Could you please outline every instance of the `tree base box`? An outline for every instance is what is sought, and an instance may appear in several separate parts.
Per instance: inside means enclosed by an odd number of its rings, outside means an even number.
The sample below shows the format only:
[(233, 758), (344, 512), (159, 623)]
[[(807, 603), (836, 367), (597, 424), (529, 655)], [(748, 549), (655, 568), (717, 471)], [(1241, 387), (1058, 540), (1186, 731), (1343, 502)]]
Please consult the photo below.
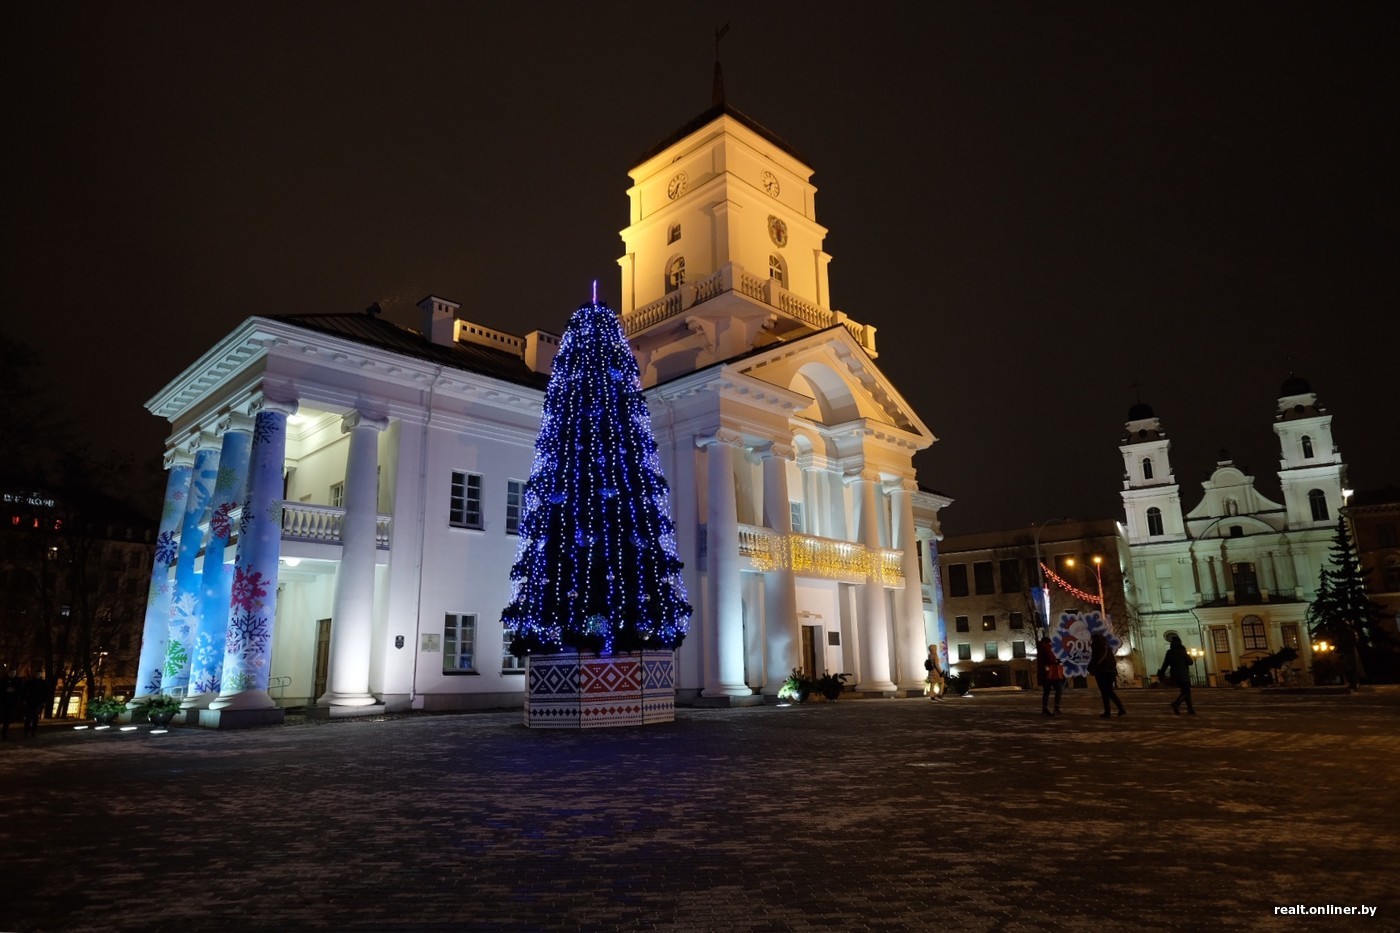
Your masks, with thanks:
[(527, 658), (527, 685), (524, 710), (524, 723), (529, 728), (585, 729), (641, 725), (673, 721), (675, 705), (675, 653), (668, 651), (646, 651), (605, 657), (588, 654), (566, 653), (550, 655), (532, 655)]

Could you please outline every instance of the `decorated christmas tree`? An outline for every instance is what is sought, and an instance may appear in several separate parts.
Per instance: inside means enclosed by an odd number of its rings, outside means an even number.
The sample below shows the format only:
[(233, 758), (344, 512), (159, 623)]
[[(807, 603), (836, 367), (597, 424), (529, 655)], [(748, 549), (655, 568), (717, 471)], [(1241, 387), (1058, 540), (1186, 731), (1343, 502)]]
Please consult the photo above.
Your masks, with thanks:
[(524, 493), (517, 558), (510, 574), (515, 594), (502, 619), (514, 634), (510, 651), (518, 655), (582, 651), (607, 655), (644, 650), (669, 650), (681, 645), (691, 611), (681, 577), (668, 496), (637, 365), (616, 315), (597, 301), (578, 308), (563, 335), (546, 393), (534, 461)]

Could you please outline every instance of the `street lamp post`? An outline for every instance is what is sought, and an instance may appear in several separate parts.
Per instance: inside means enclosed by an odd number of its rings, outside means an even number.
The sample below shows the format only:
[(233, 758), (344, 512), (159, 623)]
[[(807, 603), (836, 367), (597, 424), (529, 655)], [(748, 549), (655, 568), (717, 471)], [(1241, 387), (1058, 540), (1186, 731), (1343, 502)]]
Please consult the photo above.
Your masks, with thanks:
[(1044, 528), (1049, 525), (1068, 522), (1068, 518), (1055, 518), (1035, 526), (1034, 542), (1036, 565), (1039, 585), (1038, 589), (1040, 605), (1037, 607), (1040, 612), (1042, 623), (1041, 635), (1048, 637), (1050, 629), (1050, 598), (1045, 578), (1040, 548), (1040, 535)]
[(1199, 677), (1192, 679), (1200, 685), (1204, 685), (1205, 681), (1205, 673), (1203, 667), (1205, 653), (1203, 649), (1196, 647), (1187, 648), (1188, 653), (1195, 663)]
[[(1101, 615), (1107, 617), (1106, 607), (1104, 597), (1101, 574), (1103, 558), (1099, 555), (1095, 555), (1091, 558), (1094, 569), (1097, 586), (1097, 599), (1100, 609)], [(1075, 558), (1067, 558), (1066, 564), (1071, 567), (1075, 565)]]

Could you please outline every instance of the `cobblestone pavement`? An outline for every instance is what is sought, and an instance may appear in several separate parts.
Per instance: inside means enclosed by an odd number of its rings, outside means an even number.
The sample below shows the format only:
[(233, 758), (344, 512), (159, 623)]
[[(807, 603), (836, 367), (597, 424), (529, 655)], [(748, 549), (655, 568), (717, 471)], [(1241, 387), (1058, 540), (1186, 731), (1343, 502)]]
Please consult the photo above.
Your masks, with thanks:
[[(583, 733), (526, 731), (517, 712), (411, 716), (220, 733), (183, 727), (162, 735), (46, 728), (37, 740), (11, 740), (0, 749), (1, 929), (22, 931), (437, 930), (1134, 930), (1148, 928), (1255, 930), (1400, 930), (1400, 695), (1274, 695), (1258, 690), (1199, 690), (1198, 717), (1172, 716), (1164, 690), (1124, 691), (1129, 716), (1102, 721), (1092, 690), (1068, 692), (1065, 716), (1047, 720), (1029, 693), (944, 700), (854, 700), (797, 707), (680, 711), (674, 724)], [(1274, 906), (1378, 906), (1377, 917), (1277, 917)]]

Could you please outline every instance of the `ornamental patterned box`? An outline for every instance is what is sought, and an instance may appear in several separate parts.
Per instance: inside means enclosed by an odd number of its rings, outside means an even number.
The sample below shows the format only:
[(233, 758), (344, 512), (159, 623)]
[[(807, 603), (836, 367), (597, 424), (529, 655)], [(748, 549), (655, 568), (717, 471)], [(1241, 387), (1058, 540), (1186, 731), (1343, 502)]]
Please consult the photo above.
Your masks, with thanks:
[(674, 653), (669, 651), (649, 651), (606, 657), (573, 653), (531, 656), (527, 660), (527, 689), (525, 697), (524, 722), (530, 728), (584, 729), (647, 724), (674, 721), (675, 678)]

